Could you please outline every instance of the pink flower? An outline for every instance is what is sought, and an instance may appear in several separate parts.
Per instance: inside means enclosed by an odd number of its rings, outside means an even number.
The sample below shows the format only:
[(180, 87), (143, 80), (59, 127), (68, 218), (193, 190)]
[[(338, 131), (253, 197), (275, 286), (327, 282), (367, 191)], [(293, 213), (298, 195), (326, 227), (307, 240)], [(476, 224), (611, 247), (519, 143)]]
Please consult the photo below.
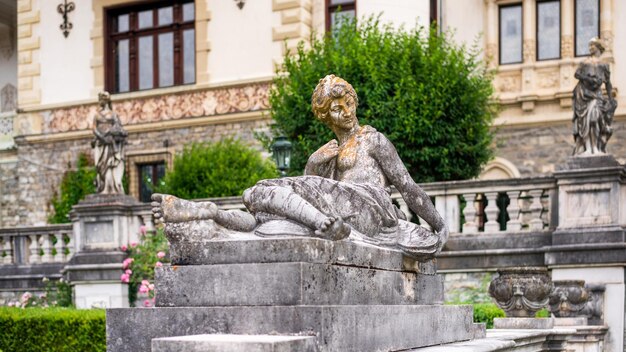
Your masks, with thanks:
[(132, 276), (132, 270), (128, 269), (127, 270), (126, 268), (125, 273), (130, 276), (131, 274)]
[(120, 277), (122, 283), (128, 283), (130, 278), (131, 277), (127, 274), (125, 273), (121, 275), (121, 279)]
[(147, 232), (147, 227), (145, 225), (141, 225), (139, 229), (140, 234), (143, 236), (145, 236)]
[(158, 260), (155, 264), (155, 267), (161, 267), (164, 265), (159, 261)]
[(151, 283), (147, 280), (142, 280), (141, 284), (145, 286), (147, 286)]
[(151, 307), (152, 302), (148, 299), (145, 299), (147, 300), (144, 300), (143, 305), (145, 307)]
[(165, 257), (165, 253), (161, 251), (160, 250), (157, 254), (157, 256), (160, 260), (161, 259)]
[(149, 288), (147, 286), (143, 285), (141, 285), (139, 289), (139, 292), (144, 294), (149, 292)]
[(130, 245), (133, 249), (134, 248), (139, 244), (136, 242), (131, 242)]
[(123, 269), (128, 269), (130, 265), (134, 260), (133, 258), (127, 258), (123, 261), (122, 265), (123, 263)]
[(123, 245), (120, 247), (121, 251), (122, 251), (126, 252), (128, 249), (129, 248), (125, 245)]
[(149, 290), (154, 290), (154, 284), (150, 284), (148, 287)]

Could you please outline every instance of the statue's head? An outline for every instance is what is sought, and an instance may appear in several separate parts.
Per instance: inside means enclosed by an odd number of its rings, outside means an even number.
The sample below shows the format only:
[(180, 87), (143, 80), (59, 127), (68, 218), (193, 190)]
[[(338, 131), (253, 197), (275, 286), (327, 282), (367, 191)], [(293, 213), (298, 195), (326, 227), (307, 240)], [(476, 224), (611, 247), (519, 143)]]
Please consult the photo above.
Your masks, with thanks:
[(108, 106), (110, 109), (111, 105), (111, 100), (110, 93), (106, 91), (103, 91), (98, 94), (99, 107), (104, 108)]
[(354, 110), (355, 112), (358, 105), (358, 98), (356, 93), (352, 86), (348, 82), (341, 78), (331, 74), (320, 80), (313, 93), (312, 98), (312, 109), (315, 117), (327, 125), (329, 122), (331, 104), (333, 100), (343, 98), (351, 98), (354, 102)]
[(604, 53), (605, 49), (604, 45), (601, 39), (597, 37), (593, 37), (589, 42), (589, 46), (590, 52), (593, 56), (595, 50), (596, 51), (600, 54)]

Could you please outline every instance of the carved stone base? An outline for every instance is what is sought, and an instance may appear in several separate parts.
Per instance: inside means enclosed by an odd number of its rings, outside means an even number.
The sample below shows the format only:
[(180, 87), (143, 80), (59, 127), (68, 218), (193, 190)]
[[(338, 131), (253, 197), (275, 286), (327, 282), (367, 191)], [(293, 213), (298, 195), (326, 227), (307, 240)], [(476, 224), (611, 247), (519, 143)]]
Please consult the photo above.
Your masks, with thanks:
[(149, 352), (152, 339), (162, 337), (204, 334), (240, 334), (307, 335), (316, 337), (319, 352), (342, 351), (394, 351), (468, 340), (485, 337), (484, 326), (472, 323), (472, 306), (422, 305), (357, 305), (353, 306), (267, 306), (245, 307), (199, 307), (112, 309), (107, 310), (107, 352), (131, 351), (136, 352)]

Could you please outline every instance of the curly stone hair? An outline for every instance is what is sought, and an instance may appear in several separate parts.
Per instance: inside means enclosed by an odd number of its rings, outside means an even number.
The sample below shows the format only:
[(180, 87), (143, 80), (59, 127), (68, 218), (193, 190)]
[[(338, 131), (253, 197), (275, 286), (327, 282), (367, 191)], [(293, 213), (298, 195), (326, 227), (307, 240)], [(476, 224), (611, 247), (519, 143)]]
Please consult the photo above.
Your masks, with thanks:
[(331, 74), (320, 80), (313, 93), (312, 98), (312, 110), (316, 118), (322, 122), (326, 123), (331, 102), (334, 99), (340, 98), (346, 95), (351, 96), (355, 102), (355, 109), (358, 105), (358, 98), (356, 93), (352, 86), (348, 82), (341, 78)]
[(601, 54), (604, 53), (605, 49), (604, 43), (603, 42), (600, 38), (596, 37), (595, 37), (591, 39), (590, 39), (589, 43), (590, 45), (594, 45), (600, 52)]

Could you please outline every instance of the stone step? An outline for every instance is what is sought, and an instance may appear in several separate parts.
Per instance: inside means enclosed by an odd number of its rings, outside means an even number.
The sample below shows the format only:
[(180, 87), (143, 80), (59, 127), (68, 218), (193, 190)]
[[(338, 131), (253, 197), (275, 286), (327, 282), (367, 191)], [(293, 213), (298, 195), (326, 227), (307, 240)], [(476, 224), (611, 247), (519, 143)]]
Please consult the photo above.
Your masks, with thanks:
[(152, 340), (152, 352), (316, 352), (315, 337), (309, 336), (288, 336), (266, 335), (243, 335), (221, 334), (206, 334), (202, 335), (198, 335), (158, 338)]
[(485, 337), (485, 328), (472, 323), (472, 306), (431, 305), (356, 305), (352, 306), (267, 306), (245, 307), (199, 307), (108, 309), (106, 318), (107, 330), (107, 352), (149, 352), (152, 338), (205, 334), (251, 334), (308, 335), (314, 336), (320, 352), (350, 352), (391, 351), (430, 346)]
[(439, 304), (443, 302), (443, 278), (439, 275), (426, 275), (409, 272), (379, 270), (347, 266), (311, 263), (272, 263), (208, 265), (164, 266), (156, 269), (156, 305), (160, 307), (259, 306), (278, 305), (282, 306), (297, 305), (372, 305)]

